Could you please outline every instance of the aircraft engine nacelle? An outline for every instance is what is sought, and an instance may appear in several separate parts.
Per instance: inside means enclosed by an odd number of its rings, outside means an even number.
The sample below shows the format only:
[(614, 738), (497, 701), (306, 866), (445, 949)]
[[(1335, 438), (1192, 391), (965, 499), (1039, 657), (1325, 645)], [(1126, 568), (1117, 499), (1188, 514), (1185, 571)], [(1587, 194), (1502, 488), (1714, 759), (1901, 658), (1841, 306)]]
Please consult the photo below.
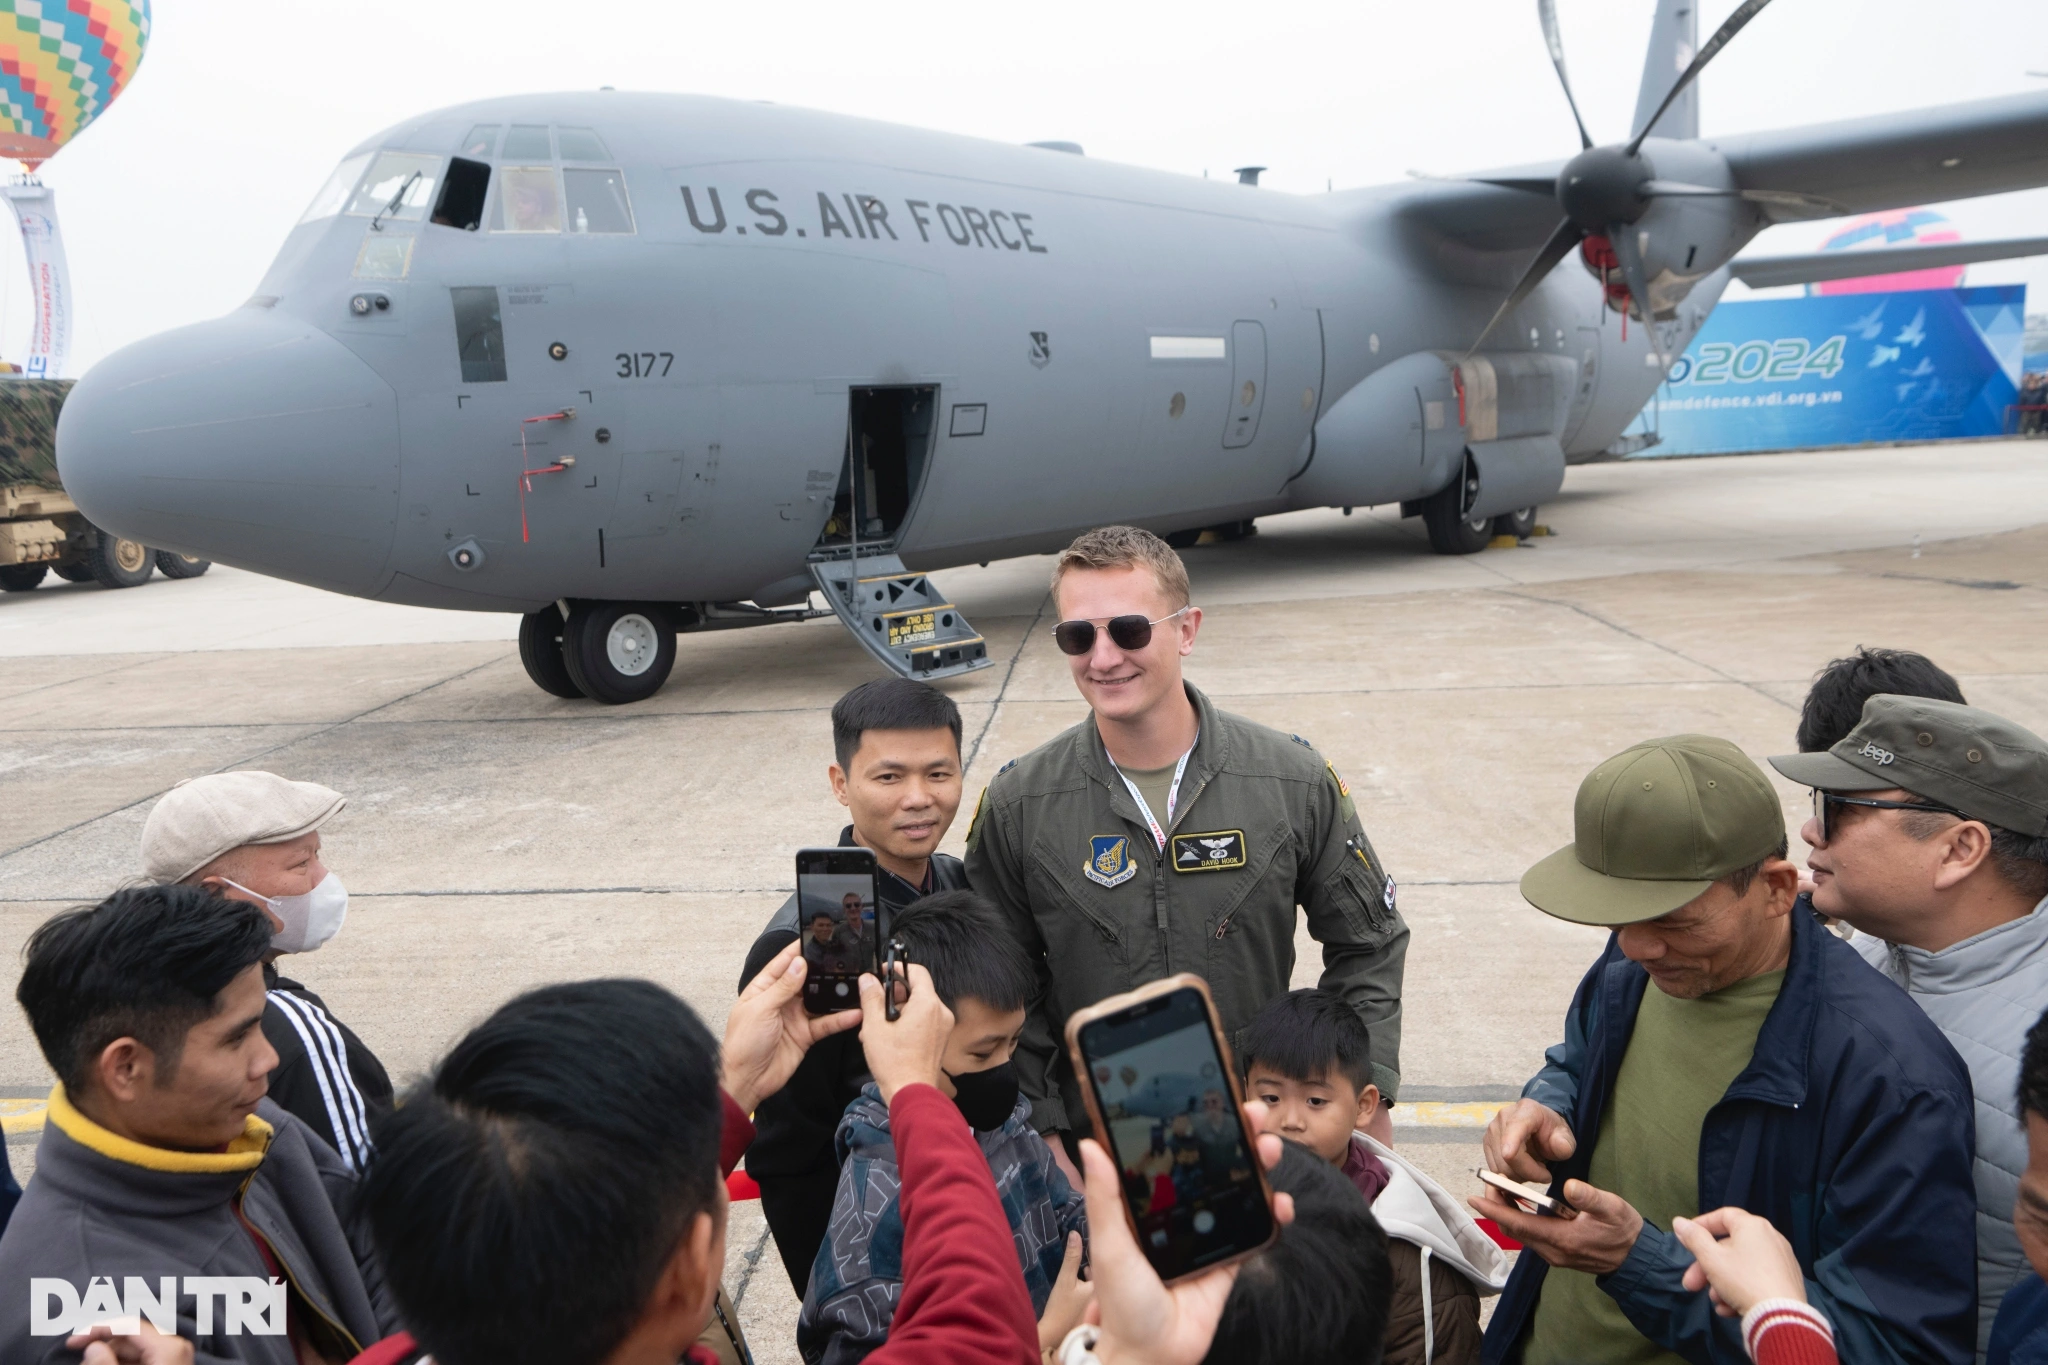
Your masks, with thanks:
[(1296, 507), (1370, 505), (1416, 499), (1453, 479), (1466, 438), (1460, 423), (1452, 365), (1440, 354), (1422, 351), (1389, 362), (1344, 393), (1323, 415), (1313, 433), (1313, 454), (1305, 471), (1289, 485), (1289, 496)]
[[(1669, 321), (1696, 283), (1732, 259), (1769, 221), (1759, 205), (1743, 198), (1726, 159), (1718, 151), (1697, 143), (1650, 139), (1644, 145), (1640, 166), (1650, 176), (1633, 191), (1648, 204), (1633, 221), (1613, 227), (1630, 235), (1641, 258), (1653, 317)], [(1597, 231), (1581, 241), (1579, 257), (1588, 272), (1605, 281), (1608, 307), (1641, 320), (1642, 310), (1632, 302), (1613, 241)]]

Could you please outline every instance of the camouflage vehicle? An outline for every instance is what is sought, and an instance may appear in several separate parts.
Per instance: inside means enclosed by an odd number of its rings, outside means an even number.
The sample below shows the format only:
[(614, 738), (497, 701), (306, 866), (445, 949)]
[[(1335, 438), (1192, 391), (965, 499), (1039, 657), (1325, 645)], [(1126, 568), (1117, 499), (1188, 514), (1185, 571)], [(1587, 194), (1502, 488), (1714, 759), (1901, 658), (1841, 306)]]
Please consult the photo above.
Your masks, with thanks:
[(136, 587), (158, 571), (177, 579), (197, 577), (211, 567), (209, 561), (158, 550), (105, 533), (85, 519), (62, 489), (55, 460), (55, 435), (61, 406), (75, 381), (0, 377), (0, 591), (19, 592), (35, 589), (50, 571), (70, 582), (95, 581), (108, 588)]

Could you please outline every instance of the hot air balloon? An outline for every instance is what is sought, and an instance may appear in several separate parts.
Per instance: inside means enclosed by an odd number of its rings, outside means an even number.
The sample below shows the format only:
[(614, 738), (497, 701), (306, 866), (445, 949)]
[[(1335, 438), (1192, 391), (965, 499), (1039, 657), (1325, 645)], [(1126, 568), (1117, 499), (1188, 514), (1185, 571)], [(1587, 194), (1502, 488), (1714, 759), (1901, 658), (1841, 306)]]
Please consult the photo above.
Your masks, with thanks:
[(1, 188), (18, 218), (36, 307), (27, 371), (32, 375), (54, 376), (62, 370), (69, 343), (68, 275), (52, 190), (38, 180), (34, 172), (110, 106), (130, 81), (144, 54), (150, 27), (149, 0), (0, 0), (0, 155), (21, 161), (27, 173)]

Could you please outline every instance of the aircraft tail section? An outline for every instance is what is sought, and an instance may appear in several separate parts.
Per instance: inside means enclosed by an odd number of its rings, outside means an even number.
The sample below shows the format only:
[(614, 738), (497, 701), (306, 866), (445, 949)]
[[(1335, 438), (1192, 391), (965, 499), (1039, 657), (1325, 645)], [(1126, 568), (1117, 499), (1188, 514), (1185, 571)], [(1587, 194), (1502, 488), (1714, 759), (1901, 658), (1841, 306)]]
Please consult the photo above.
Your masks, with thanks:
[[(1647, 121), (1695, 57), (1698, 47), (1697, 0), (1658, 0), (1631, 129), (1631, 138), (1643, 132)], [(1696, 80), (1676, 99), (1657, 122), (1652, 135), (1669, 139), (1687, 140), (1699, 137), (1699, 86)]]

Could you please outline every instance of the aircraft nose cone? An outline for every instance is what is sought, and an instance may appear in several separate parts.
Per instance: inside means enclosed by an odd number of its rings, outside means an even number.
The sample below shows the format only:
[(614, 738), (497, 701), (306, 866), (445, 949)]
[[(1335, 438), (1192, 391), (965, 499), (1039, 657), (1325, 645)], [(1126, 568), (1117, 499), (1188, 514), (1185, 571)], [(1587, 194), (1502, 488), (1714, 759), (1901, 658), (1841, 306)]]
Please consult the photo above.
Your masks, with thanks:
[(296, 319), (253, 308), (144, 340), (108, 356), (79, 381), (62, 409), (57, 437), (57, 465), (66, 490), (93, 524), (143, 543), (333, 590), (359, 594), (374, 592), (383, 576), (394, 533), (400, 463), (395, 393), (379, 375), (332, 336)]

